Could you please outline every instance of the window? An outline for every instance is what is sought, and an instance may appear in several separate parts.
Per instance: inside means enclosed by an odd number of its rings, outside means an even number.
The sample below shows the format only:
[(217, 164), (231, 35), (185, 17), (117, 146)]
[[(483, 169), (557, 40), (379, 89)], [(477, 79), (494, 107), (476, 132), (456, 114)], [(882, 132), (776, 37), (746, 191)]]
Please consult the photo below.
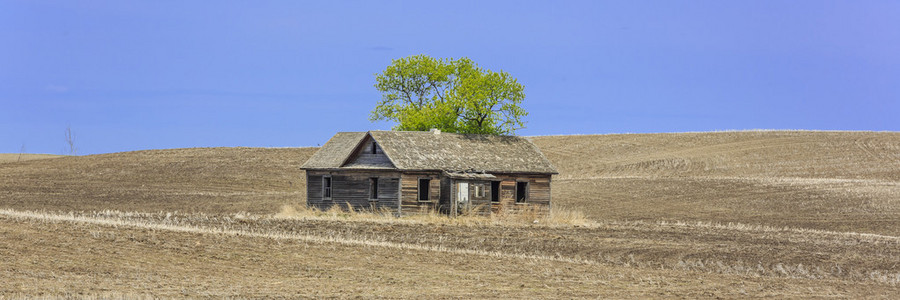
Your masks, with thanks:
[(480, 198), (484, 198), (485, 196), (485, 192), (484, 185), (482, 184), (476, 184), (475, 186), (474, 184), (475, 192), (475, 197)]
[(431, 178), (420, 178), (418, 181), (418, 200), (421, 201), (426, 201), (430, 200), (430, 192), (429, 190)]
[(500, 202), (500, 182), (498, 181), (492, 181), (491, 184), (491, 201), (494, 202)]
[(376, 154), (377, 147), (377, 143), (375, 142), (373, 142), (371, 148), (371, 154)]
[(378, 199), (378, 178), (370, 178), (370, 199)]
[(327, 175), (326, 175), (322, 177), (323, 195), (323, 199), (331, 199), (332, 197), (332, 177)]
[(516, 185), (516, 203), (525, 203), (528, 197), (528, 182), (517, 182)]

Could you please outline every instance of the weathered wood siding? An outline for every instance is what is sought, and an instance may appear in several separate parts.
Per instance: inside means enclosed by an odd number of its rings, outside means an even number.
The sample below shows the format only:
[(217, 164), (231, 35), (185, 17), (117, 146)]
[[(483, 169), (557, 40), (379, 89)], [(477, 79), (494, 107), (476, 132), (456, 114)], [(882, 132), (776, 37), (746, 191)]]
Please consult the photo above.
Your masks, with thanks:
[[(307, 171), (307, 202), (309, 206), (326, 209), (334, 205), (345, 206), (349, 204), (356, 209), (371, 208), (385, 208), (402, 215), (406, 215), (438, 211), (445, 214), (456, 215), (467, 212), (458, 210), (457, 203), (457, 190), (460, 182), (468, 182), (469, 206), (467, 210), (478, 209), (477, 214), (512, 213), (523, 210), (535, 210), (542, 213), (549, 213), (551, 206), (551, 175), (493, 174), (500, 180), (499, 202), (492, 202), (491, 181), (479, 180), (451, 179), (443, 176), (441, 172), (409, 172), (369, 170), (348, 170), (346, 171)], [(524, 203), (516, 203), (516, 182), (528, 182), (528, 197)], [(429, 178), (429, 199), (423, 202), (418, 199), (418, 182), (424, 178)], [(323, 199), (322, 175), (332, 175), (332, 199)], [(379, 177), (378, 199), (369, 199), (370, 178)], [(479, 197), (476, 192), (476, 188), (479, 184), (484, 190), (484, 195)]]
[[(447, 213), (453, 216), (475, 213), (481, 215), (490, 215), (492, 207), (491, 202), (490, 181), (465, 179), (445, 179), (449, 182), (448, 185), (449, 194), (447, 198), (448, 206)], [(468, 187), (467, 193), (469, 197), (469, 202), (463, 206), (458, 202), (460, 183), (466, 183)], [(477, 195), (476, 186), (483, 186), (485, 189), (484, 195), (480, 197)]]
[(458, 204), (458, 191), (457, 193), (458, 187), (457, 180), (448, 177), (449, 195), (449, 215), (454, 216), (459, 215)]
[[(377, 167), (392, 168), (394, 167), (391, 161), (385, 154), (380, 146), (372, 138), (367, 136), (361, 143), (359, 146), (350, 157), (351, 157), (345, 166), (352, 167)], [(375, 152), (371, 152), (374, 144)]]
[(442, 176), (440, 179), (440, 188), (441, 194), (439, 198), (439, 202), (438, 207), (439, 211), (444, 214), (451, 214), (452, 210), (451, 209), (452, 199), (454, 199), (452, 196), (451, 179), (447, 177)]
[[(499, 202), (491, 203), (493, 213), (502, 213), (525, 209), (530, 209), (549, 212), (551, 205), (551, 175), (536, 175), (514, 174), (493, 174), (501, 180)], [(524, 203), (516, 203), (516, 182), (528, 182), (528, 197)]]
[(323, 203), (322, 184), (322, 179), (324, 174), (319, 174), (314, 171), (306, 171), (307, 179), (307, 205), (311, 207), (322, 207), (326, 204)]
[[(440, 209), (440, 201), (442, 193), (441, 176), (441, 172), (403, 172), (401, 179), (401, 210), (402, 214), (424, 213)], [(429, 199), (424, 201), (418, 199), (419, 195), (418, 185), (420, 179), (430, 179), (429, 186)]]
[[(499, 202), (491, 202), (491, 181), (456, 179), (444, 179), (450, 182), (448, 189), (448, 207), (447, 214), (456, 215), (467, 213), (458, 207), (457, 202), (459, 183), (464, 182), (468, 183), (469, 191), (469, 205), (468, 210), (477, 209), (477, 214), (506, 213), (515, 213), (522, 210), (531, 210), (540, 213), (549, 213), (551, 206), (550, 187), (551, 175), (500, 174), (494, 174), (500, 181)], [(528, 182), (528, 197), (524, 203), (516, 203), (516, 182)], [(484, 197), (477, 197), (475, 185), (483, 185), (485, 189)]]
[[(490, 181), (470, 180), (464, 182), (469, 182), (469, 192), (470, 206), (469, 208), (470, 212), (476, 213), (482, 215), (487, 215), (491, 214), (492, 210), (490, 187)], [(483, 195), (484, 196), (478, 196), (477, 191), (478, 188), (485, 189)], [(457, 182), (463, 182), (462, 180)]]
[[(312, 207), (327, 209), (334, 205), (345, 207), (349, 204), (353, 209), (387, 209), (397, 212), (399, 207), (399, 199), (400, 173), (393, 171), (315, 171), (309, 170), (307, 174), (307, 204)], [(323, 199), (322, 179), (324, 175), (330, 175), (332, 179), (332, 199)], [(377, 199), (370, 199), (370, 178), (378, 178), (378, 192)]]

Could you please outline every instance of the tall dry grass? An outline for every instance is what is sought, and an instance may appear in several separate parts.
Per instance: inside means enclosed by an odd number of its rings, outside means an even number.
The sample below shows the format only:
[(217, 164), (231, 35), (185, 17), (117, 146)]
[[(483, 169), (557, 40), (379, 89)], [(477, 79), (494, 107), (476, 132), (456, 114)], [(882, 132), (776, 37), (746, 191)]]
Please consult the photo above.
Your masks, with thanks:
[(456, 217), (452, 217), (435, 210), (406, 215), (398, 218), (393, 211), (386, 209), (362, 210), (356, 210), (347, 207), (333, 206), (325, 210), (303, 205), (283, 205), (280, 211), (272, 216), (279, 219), (308, 220), (353, 221), (362, 221), (384, 223), (407, 223), (453, 225), (479, 225), (532, 226), (589, 226), (597, 223), (586, 218), (584, 214), (579, 211), (567, 209), (554, 209), (548, 214), (540, 208), (527, 208), (514, 211), (507, 211), (485, 215), (476, 213), (474, 208), (471, 213), (466, 213)]

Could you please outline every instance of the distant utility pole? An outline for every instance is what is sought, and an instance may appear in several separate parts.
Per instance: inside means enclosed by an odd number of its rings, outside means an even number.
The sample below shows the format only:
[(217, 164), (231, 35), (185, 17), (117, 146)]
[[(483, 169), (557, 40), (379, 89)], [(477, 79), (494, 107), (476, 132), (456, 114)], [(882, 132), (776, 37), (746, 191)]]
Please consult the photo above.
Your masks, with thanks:
[(73, 132), (72, 131), (71, 126), (67, 125), (65, 132), (65, 139), (67, 147), (67, 151), (68, 155), (77, 155), (77, 149), (75, 145), (75, 136)]
[(21, 159), (22, 155), (24, 154), (26, 150), (25, 143), (23, 142), (19, 152), (19, 154), (17, 158), (17, 162), (22, 160)]

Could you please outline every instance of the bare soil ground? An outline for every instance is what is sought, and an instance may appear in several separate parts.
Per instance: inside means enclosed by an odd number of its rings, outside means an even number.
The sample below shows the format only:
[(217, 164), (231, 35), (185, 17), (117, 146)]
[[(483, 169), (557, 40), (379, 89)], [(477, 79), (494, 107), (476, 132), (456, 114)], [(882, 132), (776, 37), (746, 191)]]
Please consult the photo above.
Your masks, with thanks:
[(591, 218), (602, 220), (672, 220), (754, 224), (900, 235), (900, 133), (883, 132), (743, 131), (731, 132), (561, 136), (536, 137), (532, 139), (559, 170), (560, 175), (554, 178), (553, 199), (559, 206), (582, 210)]
[[(896, 246), (896, 240), (870, 236), (841, 246), (851, 236), (806, 236), (791, 242), (791, 233), (775, 233), (758, 246), (789, 242), (780, 249), (796, 246), (813, 248), (818, 242), (831, 245), (820, 251), (829, 270), (821, 270), (821, 264), (802, 265), (778, 264), (760, 274), (754, 265), (727, 265), (719, 260), (687, 260), (680, 265), (659, 264), (691, 245), (700, 247), (692, 253), (723, 252), (712, 248), (734, 246), (736, 252), (748, 251), (724, 229), (713, 230), (710, 237), (697, 237), (694, 231), (678, 226), (662, 229), (632, 224), (570, 230), (546, 227), (506, 227), (480, 228), (387, 222), (375, 223), (288, 220), (175, 215), (67, 214), (31, 213), (7, 210), (0, 213), (0, 262), (0, 278), (4, 279), (0, 294), (9, 296), (112, 297), (343, 297), (525, 298), (666, 297), (835, 297), (890, 296), (900, 292), (892, 273), (874, 271), (870, 265), (886, 266), (896, 259), (893, 252), (874, 254), (880, 261), (865, 261), (866, 266), (848, 267), (853, 258), (838, 258), (839, 254), (873, 255), (867, 246), (886, 242), (885, 249)], [(775, 251), (777, 256), (803, 257), (808, 253)], [(577, 240), (559, 244), (572, 236)]]
[[(553, 181), (554, 207), (585, 212), (590, 222), (581, 225), (469, 223), (386, 219), (322, 218), (277, 213), (286, 205), (304, 204), (305, 183), (298, 169), (316, 148), (208, 148), (157, 150), (0, 163), (0, 283), (0, 296), (87, 296), (94, 297), (187, 296), (333, 296), (412, 297), (431, 293), (440, 298), (605, 297), (854, 297), (896, 295), (900, 286), (900, 139), (900, 133), (864, 132), (751, 131), (743, 132), (554, 136), (532, 138), (561, 172)], [(104, 209), (144, 213), (96, 212)]]
[(89, 211), (109, 209), (131, 211), (177, 211), (219, 213), (249, 212), (254, 213), (275, 213), (286, 203), (305, 203), (305, 177), (299, 168), (317, 148), (193, 148), (187, 149), (152, 150), (83, 156), (64, 157), (56, 159), (0, 164), (0, 206), (10, 208), (73, 211)]

